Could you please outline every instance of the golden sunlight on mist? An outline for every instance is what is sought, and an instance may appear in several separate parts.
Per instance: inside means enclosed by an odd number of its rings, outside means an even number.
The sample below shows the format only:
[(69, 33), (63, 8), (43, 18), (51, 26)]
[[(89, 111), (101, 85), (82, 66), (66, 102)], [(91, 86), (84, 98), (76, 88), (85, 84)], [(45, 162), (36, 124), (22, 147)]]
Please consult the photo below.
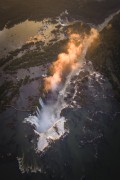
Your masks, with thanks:
[(69, 36), (69, 40), (67, 46), (67, 53), (60, 53), (58, 56), (57, 60), (54, 62), (52, 64), (50, 68), (51, 76), (44, 78), (44, 90), (47, 91), (51, 90), (53, 91), (57, 89), (59, 84), (61, 83), (63, 76), (63, 75), (65, 72), (66, 71), (70, 72), (77, 69), (80, 63), (79, 61), (81, 57), (83, 54), (83, 50), (87, 47), (89, 47), (94, 40), (98, 37), (98, 33), (96, 29), (92, 28), (90, 34), (91, 35), (86, 35), (85, 33), (84, 37), (82, 37), (78, 34), (70, 34)]

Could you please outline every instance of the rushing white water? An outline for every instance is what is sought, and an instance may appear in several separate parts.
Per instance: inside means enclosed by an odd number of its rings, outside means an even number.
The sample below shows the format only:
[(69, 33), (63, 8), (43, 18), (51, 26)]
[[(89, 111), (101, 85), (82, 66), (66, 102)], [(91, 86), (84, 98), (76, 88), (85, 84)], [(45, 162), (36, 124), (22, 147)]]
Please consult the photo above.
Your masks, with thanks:
[[(44, 104), (41, 98), (40, 98), (39, 102), (42, 108), (41, 110), (38, 108), (37, 107), (36, 116), (29, 116), (29, 117), (25, 119), (25, 121), (30, 123), (35, 126), (35, 131), (39, 136), (37, 147), (37, 151), (42, 151), (47, 147), (48, 147), (50, 139), (51, 140), (56, 140), (58, 139), (66, 133), (69, 131), (64, 128), (64, 123), (66, 122), (65, 118), (60, 116), (61, 110), (65, 108), (66, 106), (65, 102), (64, 101), (64, 96), (66, 92), (66, 89), (70, 81), (72, 74), (72, 72), (67, 78), (65, 85), (59, 93), (58, 98), (57, 96), (57, 101), (53, 102), (52, 103), (52, 99), (51, 102), (47, 104)], [(53, 91), (53, 95), (54, 97), (54, 93)]]
[[(39, 101), (42, 108), (41, 109), (37, 108), (36, 115), (32, 116), (30, 116), (24, 120), (26, 121), (24, 122), (28, 122), (31, 124), (35, 126), (35, 131), (39, 136), (38, 142), (37, 145), (37, 151), (44, 151), (45, 148), (49, 146), (50, 139), (51, 140), (56, 140), (58, 139), (66, 133), (64, 132), (69, 132), (65, 129), (64, 125), (66, 120), (62, 117), (60, 115), (62, 109), (66, 107), (66, 105), (64, 101), (64, 98), (66, 94), (66, 89), (68, 86), (71, 79), (76, 72), (71, 72), (67, 78), (66, 83), (65, 83), (63, 88), (60, 91), (57, 96), (57, 100), (53, 102), (52, 99), (48, 101), (50, 102), (46, 104), (44, 104), (41, 98), (40, 101)], [(108, 24), (112, 19), (113, 17), (119, 13), (120, 13), (120, 10), (115, 13), (111, 15), (107, 18), (105, 20), (102, 24), (98, 25), (97, 29), (99, 32), (103, 30)], [(87, 41), (84, 45), (84, 49), (81, 56), (80, 63), (85, 62), (85, 58), (89, 45), (90, 47), (91, 42), (90, 40), (89, 44)], [(67, 21), (67, 25), (69, 24)], [(54, 97), (54, 93), (53, 91), (53, 95)]]
[[(30, 123), (35, 126), (35, 131), (39, 136), (38, 142), (37, 145), (37, 151), (42, 151), (47, 147), (48, 147), (50, 140), (56, 140), (58, 139), (66, 133), (64, 132), (68, 132), (64, 127), (65, 120), (64, 117), (61, 117), (60, 114), (62, 110), (63, 109), (64, 109), (66, 105), (64, 101), (65, 93), (66, 95), (66, 90), (68, 86), (73, 75), (79, 72), (79, 70), (78, 70), (84, 61), (87, 50), (91, 43), (91, 40), (90, 42), (89, 39), (83, 44), (85, 46), (81, 55), (80, 61), (80, 65), (78, 69), (76, 70), (71, 71), (71, 72), (66, 79), (66, 81), (63, 87), (59, 92), (56, 100), (52, 102), (52, 99), (49, 100), (49, 103), (45, 104), (43, 102), (41, 98), (40, 98), (39, 102), (42, 108), (41, 109), (41, 110), (38, 108), (37, 107), (36, 116), (29, 116), (29, 117), (25, 119), (25, 121)], [(53, 90), (52, 92), (53, 98), (55, 93)]]
[(103, 23), (99, 25), (98, 26), (97, 28), (99, 32), (103, 30), (109, 23), (113, 18), (115, 16), (119, 14), (120, 12), (120, 10), (118, 10), (118, 11), (114, 13), (107, 17)]
[[(105, 18), (104, 22), (100, 24), (97, 26), (96, 27), (96, 28), (99, 32), (103, 30), (109, 23), (113, 18), (115, 16), (119, 14), (120, 12), (120, 10), (116, 11), (118, 12), (113, 13), (106, 18)], [(78, 22), (83, 22), (80, 20), (75, 20), (71, 22), (69, 21), (67, 17), (63, 20), (61, 16), (61, 14), (57, 19), (57, 21), (60, 25), (64, 27), (67, 26), (73, 25)], [(96, 26), (90, 23), (86, 23), (89, 25), (93, 27), (94, 27)], [(64, 14), (64, 15), (69, 13), (67, 12), (65, 13)]]

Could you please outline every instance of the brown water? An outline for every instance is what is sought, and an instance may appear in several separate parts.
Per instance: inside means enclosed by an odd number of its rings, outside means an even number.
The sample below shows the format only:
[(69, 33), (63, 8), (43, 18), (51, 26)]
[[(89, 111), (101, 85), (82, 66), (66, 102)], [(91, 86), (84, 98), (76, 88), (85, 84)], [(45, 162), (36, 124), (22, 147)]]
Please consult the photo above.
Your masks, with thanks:
[[(23, 124), (23, 120), (31, 113), (26, 112), (16, 111), (12, 108), (10, 108), (0, 114), (0, 172), (1, 179), (13, 179), (36, 180), (40, 179), (45, 180), (57, 179), (68, 180), (100, 180), (115, 179), (115, 175), (119, 174), (119, 165), (120, 155), (119, 151), (120, 147), (119, 142), (120, 112), (120, 103), (114, 96), (114, 92), (110, 83), (107, 78), (100, 75), (98, 79), (94, 73), (88, 78), (84, 77), (81, 82), (81, 78), (84, 74), (73, 79), (70, 86), (66, 100), (69, 104), (68, 108), (64, 109), (62, 113), (68, 120), (66, 125), (70, 128), (70, 134), (63, 139), (52, 144), (50, 149), (46, 153), (41, 156), (34, 153), (35, 146), (37, 141), (33, 131), (33, 127)], [(48, 1), (29, 0), (24, 1), (18, 0), (10, 0), (0, 1), (0, 25), (1, 29), (0, 34), (0, 49), (1, 57), (14, 50), (20, 47), (37, 34), (39, 29), (43, 26), (42, 21), (46, 18), (55, 18), (67, 9), (69, 13), (69, 18), (75, 18), (75, 20), (83, 20), (87, 22), (97, 24), (102, 21), (109, 14), (119, 8), (120, 4), (119, 0), (113, 1), (114, 0), (98, 1), (93, 0), (87, 1), (69, 0), (64, 0), (60, 1), (56, 0)], [(39, 88), (40, 80), (36, 80), (29, 84), (21, 87), (20, 94), (16, 103), (16, 107), (19, 108), (23, 107), (25, 109), (28, 104), (27, 97), (30, 95), (34, 97), (39, 95)], [(32, 169), (42, 167), (43, 172), (21, 174), (16, 156), (24, 157), (24, 168), (26, 169), (32, 166)], [(40, 68), (37, 67), (33, 68), (31, 66), (29, 73), (35, 73), (31, 76), (36, 78)], [(18, 78), (24, 77), (27, 74), (27, 70), (22, 69), (17, 71)], [(75, 90), (77, 90), (76, 96), (74, 96), (74, 101), (71, 101)]]

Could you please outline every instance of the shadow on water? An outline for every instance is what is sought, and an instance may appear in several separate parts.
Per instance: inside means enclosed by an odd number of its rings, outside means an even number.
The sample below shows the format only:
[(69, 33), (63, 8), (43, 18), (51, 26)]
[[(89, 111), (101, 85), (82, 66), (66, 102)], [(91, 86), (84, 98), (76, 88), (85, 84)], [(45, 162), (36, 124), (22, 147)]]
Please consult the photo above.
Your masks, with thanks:
[[(51, 147), (46, 152), (41, 155), (35, 153), (37, 135), (33, 134), (34, 127), (27, 124), (23, 124), (23, 119), (28, 116), (28, 112), (15, 111), (11, 107), (0, 114), (0, 161), (0, 168), (1, 172), (0, 176), (4, 179), (12, 178), (13, 179), (24, 179), (35, 180), (39, 179), (46, 180), (54, 179), (73, 180), (73, 179), (80, 180), (95, 180), (114, 179), (115, 175), (119, 175), (120, 149), (120, 144), (119, 140), (120, 134), (120, 105), (119, 101), (115, 98), (113, 89), (108, 79), (98, 73), (94, 73), (90, 76), (86, 76), (90, 73), (88, 71), (84, 78), (84, 72), (83, 74), (72, 79), (70, 88), (68, 90), (65, 100), (70, 105), (62, 111), (61, 115), (65, 116), (67, 120), (65, 126), (71, 131), (65, 138), (61, 138), (59, 141), (51, 142)], [(88, 22), (99, 23), (108, 14), (109, 14), (114, 10), (119, 8), (119, 0), (114, 1), (110, 0), (102, 1), (64, 1), (66, 0), (58, 1), (52, 1), (47, 0), (43, 1), (35, 1), (31, 0), (25, 2), (17, 0), (7, 1), (0, 2), (0, 28), (3, 29), (5, 25), (9, 28), (28, 19), (38, 21), (46, 17), (51, 17), (56, 16), (66, 9), (70, 12), (70, 15), (74, 18), (82, 19)], [(23, 165), (26, 170), (30, 165), (34, 169), (44, 171), (41, 173), (26, 173), (22, 174), (19, 170), (18, 163), (16, 159), (17, 155), (24, 157)], [(33, 84), (34, 90), (37, 83)], [(109, 74), (104, 71), (105, 76)], [(31, 89), (29, 93), (33, 95)], [(28, 85), (28, 89), (32, 87)], [(24, 89), (26, 93), (27, 95), (27, 90)], [(107, 38), (104, 36), (107, 42)], [(37, 94), (39, 92), (33, 92)], [(100, 69), (99, 65), (98, 69)]]
[[(108, 80), (98, 73), (93, 71), (94, 72), (81, 72), (79, 76), (75, 76), (71, 81), (71, 83), (67, 90), (67, 95), (64, 101), (68, 102), (68, 107), (63, 110), (61, 114), (67, 119), (65, 126), (69, 129), (70, 133), (64, 138), (62, 138), (58, 141), (54, 142), (51, 142), (51, 147), (41, 154), (35, 154), (37, 134), (36, 136), (33, 132), (34, 128), (28, 124), (23, 124), (22, 121), (28, 114), (19, 112), (16, 114), (17, 120), (17, 141), (20, 147), (17, 152), (19, 156), (22, 156), (22, 161), (19, 161), (21, 169), (26, 170), (26, 171), (31, 169), (34, 171), (38, 170), (43, 172), (41, 173), (31, 173), (27, 175), (26, 173), (22, 176), (24, 177), (32, 179), (40, 177), (47, 180), (52, 179), (98, 179), (96, 180), (103, 179), (109, 177), (115, 173), (118, 173), (118, 168), (119, 156), (119, 123), (118, 123), (120, 116), (119, 110), (120, 106), (119, 102), (114, 98), (114, 93), (111, 85)], [(73, 84), (75, 84), (75, 89), (73, 85)]]
[(101, 1), (89, 0), (86, 1), (82, 0), (81, 1), (75, 0), (76, 1), (68, 0), (60, 0), (62, 1), (56, 0), (51, 0), (53, 1), (47, 0), (43, 1), (33, 0), (28, 0), (24, 1), (19, 0), (15, 0), (9, 1), (11, 0), (7, 0), (5, 1), (1, 1), (0, 4), (0, 29), (3, 29), (6, 24), (7, 29), (11, 27), (15, 24), (21, 23), (27, 19), (31, 20), (38, 21), (42, 20), (43, 18), (54, 17), (59, 15), (59, 14), (67, 9), (72, 17), (77, 19), (85, 20), (88, 22), (95, 23), (99, 24), (98, 23), (102, 22), (104, 18), (114, 11), (120, 8), (120, 5), (119, 0), (114, 1), (112, 0)]

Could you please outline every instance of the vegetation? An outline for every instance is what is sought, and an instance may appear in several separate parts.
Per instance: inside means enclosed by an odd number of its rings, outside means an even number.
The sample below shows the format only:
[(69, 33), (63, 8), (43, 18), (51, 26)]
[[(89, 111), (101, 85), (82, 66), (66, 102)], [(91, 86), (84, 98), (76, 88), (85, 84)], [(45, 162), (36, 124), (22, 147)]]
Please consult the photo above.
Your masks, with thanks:
[(23, 82), (22, 78), (21, 80), (16, 83), (14, 83), (11, 81), (5, 81), (0, 87), (0, 108), (1, 110), (5, 109), (6, 105), (10, 104), (13, 98), (17, 96), (19, 94), (19, 90)]
[(10, 64), (8, 64), (4, 67), (4, 71), (14, 71), (21, 68), (27, 68), (35, 66), (44, 65), (47, 63), (54, 61), (57, 57), (58, 53), (62, 50), (63, 50), (63, 47), (62, 47), (66, 42), (68, 40), (63, 40), (54, 44), (44, 48), (44, 52), (39, 51), (39, 50), (27, 52), (26, 54), (19, 58), (13, 60), (8, 63)]
[(98, 23), (101, 19), (103, 20), (107, 14), (114, 10), (115, 9), (120, 7), (120, 5), (119, 0), (114, 0), (116, 1), (110, 0), (103, 1), (89, 0), (79, 0), (81, 1), (75, 0), (60, 0), (62, 1), (56, 0), (49, 1), (47, 0), (42, 1), (34, 0), (25, 0), (27, 1), (19, 0), (6, 0), (0, 2), (0, 29), (3, 29), (5, 25), (9, 28), (13, 26), (13, 25), (24, 21), (27, 19), (34, 20), (34, 21), (41, 20), (44, 18), (49, 17), (53, 17), (57, 16), (66, 9), (71, 13), (73, 18), (74, 17), (84, 20), (83, 17), (88, 21), (89, 19), (89, 22), (96, 22)]
[(108, 77), (112, 84), (117, 95), (120, 97), (120, 32), (120, 25), (119, 21), (120, 17), (120, 14), (115, 17), (114, 18), (109, 24), (100, 34), (100, 39), (93, 44), (89, 50), (88, 54), (87, 55), (87, 59), (91, 60), (92, 61), (95, 68), (100, 71)]

